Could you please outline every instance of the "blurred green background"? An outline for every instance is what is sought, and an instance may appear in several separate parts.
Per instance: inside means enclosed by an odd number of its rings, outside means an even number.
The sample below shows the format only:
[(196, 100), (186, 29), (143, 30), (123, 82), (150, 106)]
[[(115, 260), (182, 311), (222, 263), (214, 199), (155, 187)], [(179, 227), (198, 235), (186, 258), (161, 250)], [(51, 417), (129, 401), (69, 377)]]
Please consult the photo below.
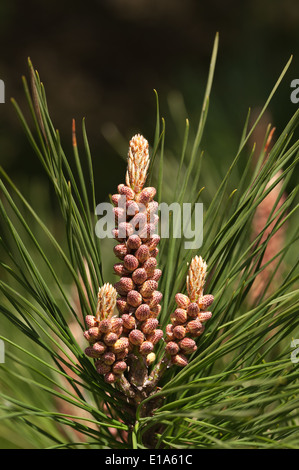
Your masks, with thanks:
[[(0, 77), (6, 84), (6, 103), (0, 106), (0, 162), (22, 189), (45, 188), (46, 177), (29, 146), (9, 99), (13, 96), (28, 115), (21, 79), (22, 74), (28, 75), (27, 60), (29, 55), (45, 84), (50, 112), (55, 125), (61, 131), (61, 138), (66, 150), (71, 152), (71, 121), (74, 117), (77, 122), (79, 146), (82, 141), (80, 133), (81, 119), (85, 117), (98, 185), (97, 201), (101, 203), (124, 177), (125, 164), (108, 140), (115, 142), (120, 153), (126, 156), (128, 139), (137, 132), (143, 133), (152, 144), (155, 125), (155, 97), (152, 89), (158, 90), (161, 106), (161, 115), (166, 118), (166, 150), (178, 155), (180, 142), (177, 138), (184, 129), (183, 102), (191, 122), (191, 126), (196, 127), (201, 107), (215, 32), (219, 31), (220, 43), (208, 123), (205, 138), (209, 145), (209, 155), (216, 163), (230, 162), (236, 151), (248, 108), (259, 109), (263, 104), (290, 55), (294, 54), (293, 62), (269, 109), (269, 120), (280, 132), (297, 107), (290, 100), (290, 81), (299, 76), (299, 38), (298, 34), (299, 10), (298, 0), (228, 1), (212, 0), (205, 2), (194, 0), (99, 0), (63, 2), (55, 0), (50, 2), (5, 0), (0, 2)], [(178, 120), (172, 118), (171, 110), (177, 110), (175, 116)]]
[[(50, 113), (56, 128), (60, 130), (61, 138), (66, 154), (72, 156), (71, 131), (72, 118), (76, 118), (79, 148), (84, 156), (81, 128), (82, 117), (86, 117), (86, 126), (93, 159), (98, 203), (104, 201), (124, 179), (126, 165), (125, 160), (129, 139), (139, 131), (153, 144), (156, 120), (155, 88), (159, 95), (161, 115), (166, 118), (165, 163), (163, 196), (167, 196), (176, 174), (176, 166), (171, 163), (180, 156), (186, 116), (190, 118), (191, 134), (196, 129), (201, 110), (215, 34), (219, 31), (220, 43), (208, 119), (202, 147), (205, 151), (203, 175), (199, 188), (208, 186), (209, 197), (213, 195), (237, 151), (248, 108), (252, 108), (253, 118), (262, 106), (292, 53), (294, 59), (265, 116), (250, 142), (261, 144), (268, 122), (275, 126), (279, 135), (298, 106), (290, 101), (290, 82), (299, 76), (299, 0), (205, 1), (189, 0), (97, 0), (64, 2), (55, 0), (50, 2), (2, 0), (0, 4), (0, 79), (4, 80), (6, 88), (6, 104), (0, 104), (0, 163), (32, 204), (46, 225), (59, 241), (65, 244), (65, 228), (60, 217), (55, 217), (59, 209), (46, 175), (26, 138), (9, 97), (15, 97), (26, 117), (30, 118), (21, 79), (23, 74), (28, 77), (27, 57), (30, 57), (45, 86)], [(54, 250), (43, 237), (32, 219), (27, 221), (46, 249), (58, 275), (73, 288)], [(112, 240), (103, 241), (105, 260), (104, 272), (106, 281), (113, 282), (112, 265), (116, 260), (111, 248), (114, 244)], [(10, 445), (14, 438), (7, 437), (7, 427), (0, 428), (0, 448)], [(3, 320), (0, 328), (3, 335), (10, 326)], [(19, 342), (28, 340), (18, 333), (13, 339)], [(29, 445), (18, 441), (15, 446)], [(240, 161), (240, 173), (245, 162)], [(298, 179), (296, 174), (290, 188)]]
[[(156, 101), (154, 89), (158, 91), (161, 116), (166, 119), (165, 164), (163, 182), (163, 197), (167, 202), (174, 179), (181, 150), (186, 116), (190, 121), (190, 138), (194, 138), (203, 100), (215, 34), (219, 31), (220, 43), (212, 91), (209, 113), (202, 144), (205, 155), (199, 187), (206, 186), (209, 195), (207, 200), (203, 197), (205, 207), (217, 189), (237, 151), (248, 108), (252, 108), (252, 120), (263, 105), (289, 57), (294, 54), (293, 62), (261, 122), (249, 143), (250, 148), (255, 140), (260, 146), (269, 122), (276, 127), (278, 136), (298, 106), (290, 101), (290, 82), (299, 76), (299, 39), (298, 35), (299, 7), (297, 0), (278, 1), (272, 0), (239, 2), (235, 0), (202, 2), (197, 0), (99, 0), (64, 2), (55, 0), (42, 4), (36, 0), (21, 1), (7, 0), (0, 2), (0, 36), (1, 40), (0, 75), (6, 86), (6, 103), (0, 105), (0, 163), (31, 203), (55, 236), (63, 243), (65, 236), (65, 228), (61, 220), (54, 192), (43, 169), (26, 138), (10, 99), (15, 98), (34, 129), (23, 89), (22, 75), (28, 76), (27, 58), (30, 57), (45, 86), (51, 118), (55, 126), (60, 132), (62, 143), (71, 163), (73, 159), (71, 132), (72, 118), (76, 119), (78, 145), (84, 170), (84, 153), (81, 125), (84, 116), (94, 165), (97, 203), (104, 202), (120, 182), (124, 181), (128, 143), (132, 135), (140, 131), (153, 144), (156, 121)], [(105, 255), (104, 272), (108, 281), (113, 282), (112, 266), (114, 259), (112, 251), (113, 240), (101, 240)], [(237, 185), (245, 163), (241, 158), (233, 185)]]

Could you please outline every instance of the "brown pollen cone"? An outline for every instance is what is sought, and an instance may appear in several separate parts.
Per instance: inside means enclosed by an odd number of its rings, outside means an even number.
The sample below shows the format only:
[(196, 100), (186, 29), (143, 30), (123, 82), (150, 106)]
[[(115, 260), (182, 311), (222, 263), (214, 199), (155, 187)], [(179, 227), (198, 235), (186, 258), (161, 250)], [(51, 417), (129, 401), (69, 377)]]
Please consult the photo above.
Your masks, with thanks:
[(197, 350), (197, 346), (194, 338), (200, 337), (204, 330), (204, 323), (211, 318), (212, 314), (207, 310), (215, 298), (211, 294), (205, 295), (203, 293), (207, 269), (207, 265), (201, 257), (196, 256), (190, 263), (187, 279), (187, 289), (188, 295), (180, 293), (176, 294), (175, 299), (177, 307), (170, 317), (171, 323), (166, 326), (166, 346), (165, 351), (169, 358), (171, 363), (180, 367), (184, 367), (188, 364), (188, 360), (186, 356), (191, 354)]
[(115, 219), (116, 225), (112, 235), (119, 243), (113, 248), (118, 260), (114, 267), (114, 273), (120, 277), (114, 286), (118, 294), (116, 305), (123, 322), (123, 335), (127, 335), (129, 342), (129, 357), (132, 361), (128, 371), (129, 380), (137, 386), (141, 386), (147, 375), (147, 366), (153, 363), (153, 352), (155, 345), (161, 338), (157, 317), (161, 309), (160, 302), (163, 296), (158, 290), (158, 282), (162, 274), (157, 265), (158, 244), (160, 239), (156, 232), (158, 221), (157, 211), (158, 205), (154, 199), (156, 192), (155, 187), (144, 187), (149, 164), (148, 141), (138, 134), (131, 139), (129, 147), (126, 183), (118, 185), (118, 193), (113, 195), (111, 199), (115, 206)]
[(88, 329), (84, 333), (85, 339), (89, 342), (89, 346), (85, 350), (85, 354), (89, 357), (95, 359), (95, 367), (98, 373), (104, 376), (104, 380), (110, 384), (117, 382), (125, 371), (127, 367), (125, 360), (128, 354), (129, 340), (124, 334), (123, 320), (113, 314), (116, 304), (117, 293), (114, 287), (110, 284), (106, 283), (99, 289), (96, 316), (87, 315), (85, 319), (85, 324)]

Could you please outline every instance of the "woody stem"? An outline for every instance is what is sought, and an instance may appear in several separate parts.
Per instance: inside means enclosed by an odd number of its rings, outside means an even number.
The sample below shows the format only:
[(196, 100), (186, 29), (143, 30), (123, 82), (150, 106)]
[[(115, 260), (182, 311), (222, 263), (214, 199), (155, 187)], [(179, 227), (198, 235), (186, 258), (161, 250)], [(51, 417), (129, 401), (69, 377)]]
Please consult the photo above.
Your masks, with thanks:
[(164, 355), (157, 365), (156, 365), (151, 373), (148, 378), (144, 383), (144, 389), (148, 395), (153, 389), (154, 389), (163, 375), (165, 371), (169, 365), (171, 359), (170, 359), (169, 355), (165, 354)]

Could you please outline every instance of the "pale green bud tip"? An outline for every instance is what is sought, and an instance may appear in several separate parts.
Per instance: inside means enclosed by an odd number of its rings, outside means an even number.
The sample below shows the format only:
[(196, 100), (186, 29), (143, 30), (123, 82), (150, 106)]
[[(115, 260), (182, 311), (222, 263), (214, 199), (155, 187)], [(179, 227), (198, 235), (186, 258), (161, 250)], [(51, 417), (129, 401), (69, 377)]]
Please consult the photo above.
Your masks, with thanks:
[(128, 158), (126, 178), (126, 183), (135, 193), (139, 193), (142, 189), (145, 183), (147, 177), (147, 173), (149, 165), (149, 150), (148, 152), (149, 145), (147, 141), (142, 135), (138, 134), (133, 136), (129, 144)]
[(116, 303), (117, 293), (114, 287), (110, 284), (106, 282), (99, 290), (98, 295), (98, 299), (96, 315), (96, 320), (100, 321), (106, 318), (110, 318), (113, 314)]
[(189, 298), (191, 302), (197, 301), (199, 297), (203, 296), (203, 290), (205, 282), (207, 271), (207, 263), (203, 260), (201, 256), (195, 256), (191, 261), (189, 268), (187, 279), (187, 289)]

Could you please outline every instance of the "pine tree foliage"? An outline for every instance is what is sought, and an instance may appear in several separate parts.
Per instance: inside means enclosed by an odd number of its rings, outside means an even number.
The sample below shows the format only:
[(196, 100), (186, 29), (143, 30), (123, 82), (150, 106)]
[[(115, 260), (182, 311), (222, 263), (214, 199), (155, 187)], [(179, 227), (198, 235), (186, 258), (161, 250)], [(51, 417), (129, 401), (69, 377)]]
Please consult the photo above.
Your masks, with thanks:
[[(149, 181), (156, 185), (158, 201), (195, 203), (204, 200), (204, 225), (203, 246), (198, 250), (185, 249), (184, 240), (172, 237), (160, 241), (159, 264), (163, 272), (159, 288), (163, 293), (162, 311), (159, 318), (160, 326), (164, 331), (174, 308), (176, 292), (186, 292), (186, 277), (192, 256), (201, 255), (208, 264), (207, 291), (214, 296), (213, 315), (187, 366), (183, 368), (170, 367), (165, 371), (155, 392), (134, 408), (117, 387), (107, 384), (94, 368), (93, 361), (84, 354), (84, 317), (95, 313), (98, 288), (104, 284), (105, 251), (95, 233), (96, 186), (99, 178), (108, 178), (104, 166), (96, 181), (93, 171), (93, 160), (84, 119), (80, 131), (83, 138), (82, 149), (77, 146), (75, 122), (72, 129), (73, 155), (66, 155), (59, 134), (50, 117), (45, 90), (38, 74), (29, 60), (30, 83), (23, 76), (23, 84), (31, 116), (27, 119), (16, 102), (12, 102), (34, 152), (45, 172), (56, 197), (55, 227), (39, 207), (38, 201), (29, 201), (1, 166), (1, 239), (1, 277), (0, 284), (1, 340), (5, 348), (5, 362), (0, 364), (0, 432), (2, 447), (31, 448), (59, 448), (144, 449), (148, 447), (177, 449), (192, 448), (297, 448), (299, 436), (298, 364), (291, 360), (294, 349), (290, 342), (299, 337), (298, 230), (298, 186), (294, 184), (299, 156), (298, 124), (299, 111), (295, 112), (280, 134), (273, 139), (270, 125), (266, 133), (263, 150), (256, 161), (254, 149), (249, 148), (250, 138), (278, 88), (290, 64), (290, 59), (273, 88), (257, 120), (249, 128), (249, 111), (236, 155), (228, 164), (227, 173), (216, 188), (212, 180), (214, 169), (211, 162), (209, 180), (203, 181), (202, 165), (206, 149), (201, 146), (207, 119), (218, 44), (216, 37), (198, 128), (193, 134), (187, 119), (175, 166), (167, 158), (166, 122), (160, 115), (158, 96), (156, 126), (150, 149)], [(152, 403), (152, 412), (144, 416), (143, 407)], [(261, 207), (264, 218), (261, 226), (256, 223)], [(240, 161), (246, 162), (241, 175), (237, 171)], [(157, 351), (157, 360), (162, 358), (164, 343)]]

